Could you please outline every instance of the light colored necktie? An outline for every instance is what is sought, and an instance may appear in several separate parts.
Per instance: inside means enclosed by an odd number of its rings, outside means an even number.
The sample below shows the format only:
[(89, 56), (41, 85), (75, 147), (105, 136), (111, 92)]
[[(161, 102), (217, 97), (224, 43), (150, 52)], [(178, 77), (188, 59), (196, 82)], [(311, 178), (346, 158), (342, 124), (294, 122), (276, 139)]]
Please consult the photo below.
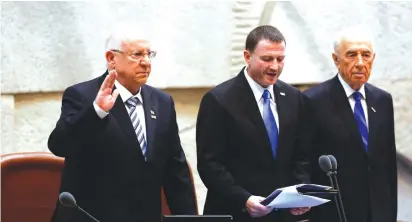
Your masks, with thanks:
[(126, 102), (126, 104), (129, 108), (129, 116), (133, 125), (135, 132), (137, 136), (140, 147), (145, 158), (146, 160), (146, 153), (147, 145), (142, 126), (137, 114), (137, 110), (136, 108), (139, 103), (140, 103), (139, 99), (135, 97), (130, 97)]

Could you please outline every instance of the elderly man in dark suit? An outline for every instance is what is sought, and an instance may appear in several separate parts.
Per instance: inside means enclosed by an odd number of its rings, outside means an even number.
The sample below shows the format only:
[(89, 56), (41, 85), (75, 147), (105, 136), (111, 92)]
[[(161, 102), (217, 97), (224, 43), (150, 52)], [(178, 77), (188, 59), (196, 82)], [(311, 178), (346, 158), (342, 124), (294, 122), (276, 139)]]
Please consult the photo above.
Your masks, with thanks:
[[(332, 57), (339, 73), (333, 78), (304, 92), (309, 98), (311, 110), (314, 141), (313, 162), (322, 154), (331, 154), (335, 156), (338, 162), (338, 171), (339, 185), (348, 222), (395, 222), (397, 215), (397, 177), (393, 103), (391, 94), (368, 83), (375, 57), (375, 52), (371, 40), (363, 30), (356, 28), (350, 28), (342, 32), (335, 45)], [(313, 221), (318, 222), (340, 221), (334, 204), (326, 204), (311, 211)], [(316, 166), (313, 171), (313, 183), (329, 184), (326, 175)]]
[(198, 157), (198, 169), (200, 177), (208, 189), (204, 210), (204, 214), (232, 214), (235, 221), (294, 221), (294, 215), (302, 214), (310, 209), (302, 208), (287, 210), (273, 210), (269, 207), (262, 205), (261, 201), (275, 189), (290, 185), (309, 182), (308, 169), (309, 168), (307, 142), (305, 135), (305, 114), (303, 94), (297, 89), (277, 79), (283, 70), (286, 42), (284, 36), (277, 28), (270, 26), (260, 26), (251, 31), (247, 37), (244, 58), (247, 65), (237, 76), (219, 85), (205, 94), (201, 102), (198, 117), (196, 134)]
[[(156, 54), (151, 48), (148, 40), (141, 37), (134, 27), (124, 27), (115, 30), (108, 40), (105, 54), (109, 71), (95, 79), (77, 84), (66, 89), (63, 95), (61, 114), (56, 126), (49, 138), (48, 145), (51, 152), (58, 156), (65, 157), (65, 165), (61, 183), (61, 191), (71, 192), (75, 197), (79, 205), (102, 222), (118, 222), (161, 221), (161, 187), (163, 186), (171, 212), (175, 214), (196, 214), (196, 206), (187, 163), (180, 142), (173, 99), (168, 94), (145, 84), (151, 71), (151, 60)], [(67, 209), (58, 203), (52, 221), (89, 222), (89, 218), (73, 209)]]

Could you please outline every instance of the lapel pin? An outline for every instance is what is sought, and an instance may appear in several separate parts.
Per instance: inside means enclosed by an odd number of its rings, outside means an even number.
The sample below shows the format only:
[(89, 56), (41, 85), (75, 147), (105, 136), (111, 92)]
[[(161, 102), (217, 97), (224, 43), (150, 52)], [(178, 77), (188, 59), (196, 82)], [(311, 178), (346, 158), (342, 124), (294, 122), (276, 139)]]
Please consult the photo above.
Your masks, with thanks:
[(280, 95), (285, 96), (286, 94), (284, 92), (280, 92)]
[(372, 110), (374, 110), (372, 111), (376, 113), (376, 109), (375, 111), (374, 107), (371, 107)]
[(155, 115), (151, 115), (152, 120), (153, 119), (156, 119), (156, 116)]
[(154, 111), (152, 110), (150, 110), (150, 112), (153, 116), (154, 115)]

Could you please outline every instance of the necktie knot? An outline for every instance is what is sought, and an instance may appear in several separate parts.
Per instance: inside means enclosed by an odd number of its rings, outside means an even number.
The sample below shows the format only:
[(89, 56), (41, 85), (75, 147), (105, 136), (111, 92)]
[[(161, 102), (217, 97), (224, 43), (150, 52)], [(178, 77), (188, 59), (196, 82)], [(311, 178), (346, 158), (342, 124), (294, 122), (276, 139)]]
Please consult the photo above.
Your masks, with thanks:
[(269, 90), (266, 89), (266, 91), (265, 89), (262, 96), (264, 100), (266, 100), (270, 99), (271, 95), (270, 97), (270, 93)]
[(136, 97), (131, 97), (126, 101), (126, 105), (130, 108), (136, 107), (139, 102), (140, 102), (138, 98)]
[(359, 92), (357, 91), (352, 94), (352, 95), (355, 101), (359, 102), (360, 100), (361, 102), (362, 94)]

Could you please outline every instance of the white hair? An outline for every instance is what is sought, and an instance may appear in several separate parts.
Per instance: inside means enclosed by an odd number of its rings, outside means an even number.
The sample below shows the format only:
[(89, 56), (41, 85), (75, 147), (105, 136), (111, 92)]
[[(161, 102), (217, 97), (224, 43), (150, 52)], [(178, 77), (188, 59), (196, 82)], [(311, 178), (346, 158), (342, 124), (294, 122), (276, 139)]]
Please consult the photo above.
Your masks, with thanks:
[(372, 48), (372, 52), (374, 51), (373, 46), (373, 40), (371, 36), (365, 27), (355, 26), (354, 26), (342, 30), (338, 35), (335, 41), (334, 42), (334, 52), (337, 53), (339, 52), (339, 49), (342, 41), (346, 40), (355, 41), (359, 41), (368, 42), (370, 43)]
[(148, 42), (149, 38), (148, 35), (142, 30), (140, 30), (135, 26), (127, 24), (121, 24), (119, 25), (118, 25), (114, 28), (109, 36), (106, 41), (106, 51), (115, 50), (122, 50), (122, 44), (127, 41), (142, 40), (147, 40)]

